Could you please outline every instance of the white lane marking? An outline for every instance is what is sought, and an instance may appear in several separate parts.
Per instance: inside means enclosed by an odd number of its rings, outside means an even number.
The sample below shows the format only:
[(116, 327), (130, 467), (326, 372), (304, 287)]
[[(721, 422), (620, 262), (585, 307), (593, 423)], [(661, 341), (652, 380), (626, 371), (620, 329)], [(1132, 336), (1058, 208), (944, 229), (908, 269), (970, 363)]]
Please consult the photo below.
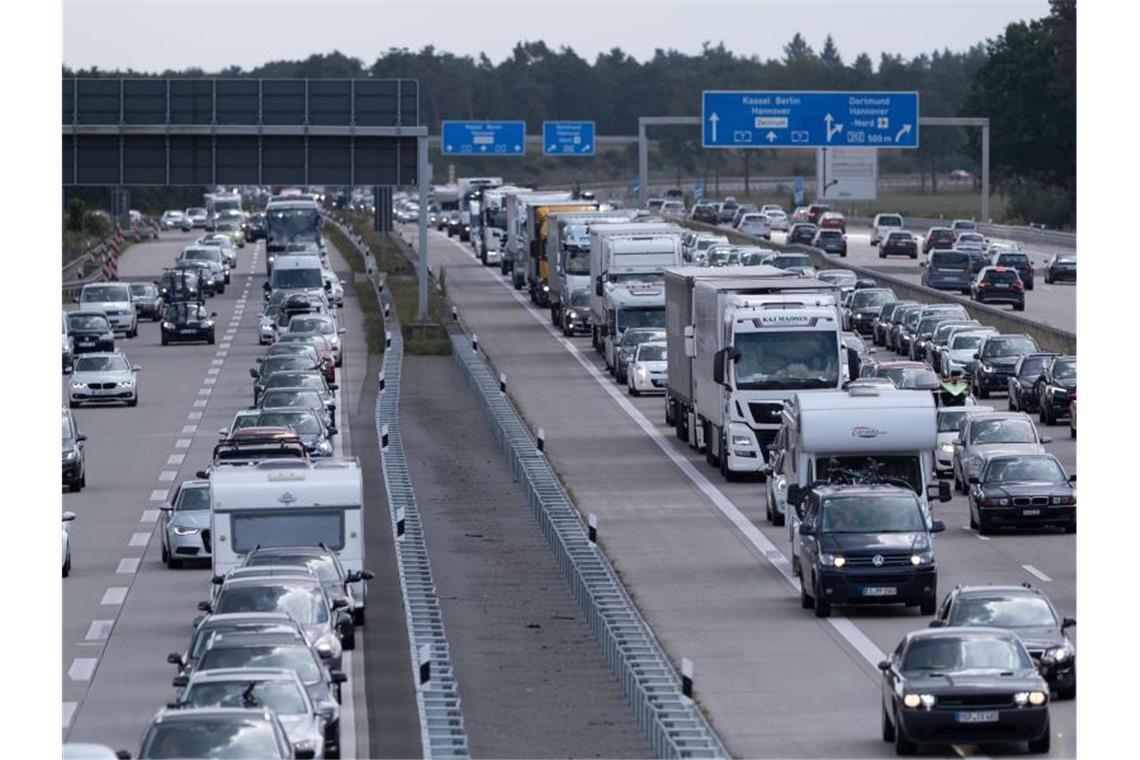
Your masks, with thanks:
[(140, 519), (140, 523), (153, 523), (157, 522), (160, 512), (158, 509), (147, 509), (144, 510)]
[(177, 439), (175, 443), (175, 448), (188, 448), (191, 444), (191, 439)]
[(182, 434), (192, 434), (197, 431), (198, 425), (196, 424), (188, 424), (183, 426), (182, 430)]
[(220, 359), (216, 359), (212, 360), (212, 365), (216, 368), (221, 366), (224, 365), (224, 360)]
[(199, 389), (198, 394), (200, 396), (208, 396), (212, 393), (211, 389), (203, 387)]
[(106, 591), (101, 600), (101, 605), (121, 605), (125, 599), (128, 591), (128, 587), (109, 587)]
[[(200, 420), (204, 414), (199, 411), (191, 411), (188, 415), (188, 420)], [(181, 463), (181, 460), (178, 462)], [(181, 456), (185, 455), (178, 455)]]
[(114, 620), (93, 620), (85, 637), (87, 641), (98, 641), (107, 639), (114, 624)]
[(68, 671), (68, 675), (71, 680), (80, 681), (88, 681), (92, 676), (98, 662), (98, 658), (75, 658), (72, 663)]
[(155, 502), (165, 502), (169, 494), (169, 489), (154, 489), (150, 495), (150, 501)]
[(220, 374), (220, 367), (212, 367), (207, 371), (208, 375), (216, 375)]
[(135, 547), (144, 546), (149, 542), (150, 532), (134, 532), (129, 542), (129, 546)]
[(228, 348), (229, 349), (231, 345), (231, 341), (229, 340), (222, 340), (224, 341), (220, 343), (221, 348), (228, 352)]
[(1053, 579), (1038, 569), (1031, 565), (1026, 564), (1022, 566), (1025, 571), (1042, 581), (1047, 582), (1052, 582)]
[[(794, 594), (799, 595), (801, 585), (792, 573), (791, 564), (755, 525), (689, 460), (675, 450), (662, 434), (582, 353), (577, 347), (544, 321), (544, 315), (531, 307), (516, 290), (505, 282), (499, 282), (529, 315), (569, 353), (675, 465), (743, 535), (756, 550), (778, 571)], [(838, 633), (874, 668), (887, 656), (849, 619), (834, 615), (825, 620)], [(466, 251), (455, 240), (448, 240), (462, 250)]]
[(198, 399), (193, 402), (193, 406), (199, 408), (207, 406), (209, 400), (205, 399)]
[(203, 380), (204, 385), (214, 385), (217, 381), (217, 377), (208, 377)]
[(136, 573), (140, 564), (141, 558), (121, 558), (116, 570), (116, 574), (126, 574), (130, 575)]
[(174, 481), (177, 477), (178, 471), (168, 470), (161, 472), (158, 478), (159, 482), (170, 482)]
[(219, 350), (214, 354), (217, 358), (217, 362), (219, 365), (225, 363), (222, 361), (228, 352), (223, 350)]
[(77, 705), (77, 703), (73, 701), (64, 701), (62, 704), (62, 724), (64, 729), (69, 727)]

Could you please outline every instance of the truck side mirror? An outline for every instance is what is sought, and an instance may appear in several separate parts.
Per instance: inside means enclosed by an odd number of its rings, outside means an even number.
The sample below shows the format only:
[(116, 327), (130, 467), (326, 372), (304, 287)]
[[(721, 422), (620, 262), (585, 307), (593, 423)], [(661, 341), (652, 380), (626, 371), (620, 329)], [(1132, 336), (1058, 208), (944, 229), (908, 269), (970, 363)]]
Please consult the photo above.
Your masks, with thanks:
[(719, 385), (724, 385), (725, 371), (724, 373), (725, 363), (725, 359), (726, 349), (720, 349), (713, 355), (713, 382)]
[(603, 285), (603, 275), (598, 275), (595, 280), (595, 296), (604, 296)]
[(794, 484), (789, 484), (787, 487), (787, 494), (786, 499), (789, 504), (798, 505), (802, 498), (803, 493), (801, 486)]

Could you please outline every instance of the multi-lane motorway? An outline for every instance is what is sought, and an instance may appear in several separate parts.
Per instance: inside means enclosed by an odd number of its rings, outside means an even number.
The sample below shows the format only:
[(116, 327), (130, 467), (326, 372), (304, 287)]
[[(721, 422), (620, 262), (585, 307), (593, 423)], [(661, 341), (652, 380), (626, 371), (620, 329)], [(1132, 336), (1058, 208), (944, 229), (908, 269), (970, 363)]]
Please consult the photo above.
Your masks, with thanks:
[[(548, 454), (583, 513), (596, 513), (605, 549), (649, 623), (678, 668), (683, 656), (695, 662), (696, 697), (734, 756), (825, 757), (886, 756), (894, 750), (879, 739), (879, 674), (876, 665), (904, 634), (929, 622), (911, 609), (866, 609), (820, 621), (799, 606), (797, 581), (791, 577), (786, 530), (765, 523), (763, 486), (755, 482), (727, 483), (664, 425), (664, 405), (660, 397), (631, 398), (612, 381), (586, 339), (566, 339), (550, 328), (548, 312), (533, 308), (493, 269), (480, 266), (468, 247), (433, 231), (429, 238), (429, 259), (448, 270), (448, 293), (468, 331), (479, 334), (480, 347), (507, 378), (508, 391), (532, 427), (545, 429)], [(1029, 582), (1044, 588), (1062, 615), (1076, 615), (1075, 536), (1056, 533), (982, 536), (969, 529), (965, 499), (958, 496), (935, 510), (949, 528), (935, 540), (941, 595), (958, 583)], [(1052, 705), (1052, 756), (1075, 755), (1076, 704), (1071, 700)], [(1062, 426), (1042, 429), (1055, 440), (1047, 446), (1070, 472), (1075, 472), (1075, 446)], [(977, 754), (977, 746), (955, 746), (946, 756)], [(1050, 299), (1041, 289), (1034, 292), (1043, 302)], [(990, 402), (1003, 409), (1004, 398)]]

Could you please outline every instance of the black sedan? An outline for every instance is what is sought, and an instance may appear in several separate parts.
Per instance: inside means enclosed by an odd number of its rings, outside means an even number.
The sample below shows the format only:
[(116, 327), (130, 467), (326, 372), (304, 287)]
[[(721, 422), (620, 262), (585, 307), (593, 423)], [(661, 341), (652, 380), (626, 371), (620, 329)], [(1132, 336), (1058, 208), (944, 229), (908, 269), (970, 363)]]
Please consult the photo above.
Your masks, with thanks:
[(811, 245), (828, 253), (836, 254), (842, 257), (847, 257), (847, 241), (842, 229), (819, 229), (816, 234)]
[(897, 755), (915, 755), (919, 744), (967, 744), (997, 741), (1026, 741), (1031, 753), (1048, 753), (1050, 746), (1049, 689), (1017, 635), (1001, 628), (949, 627), (910, 632), (888, 658), (878, 664), (882, 674), (881, 736), (884, 741), (894, 743)]
[(1018, 586), (958, 586), (947, 595), (930, 627), (957, 626), (981, 626), (1007, 629), (1017, 634), (1026, 647), (1038, 670), (1060, 699), (1072, 699), (1076, 694), (1076, 647), (1064, 632), (1077, 623), (1070, 617), (1061, 618), (1043, 592), (1027, 584)]
[(1013, 371), (1008, 381), (1008, 403), (1010, 411), (1033, 411), (1038, 407), (1039, 389), (1038, 383), (1045, 368), (1049, 362), (1057, 354), (1049, 353), (1032, 353), (1020, 357), (1014, 366)]
[(792, 226), (787, 237), (788, 244), (797, 244), (811, 245), (818, 231), (817, 225), (806, 223), (797, 223)]
[(161, 297), (168, 303), (177, 300), (196, 300), (201, 294), (200, 279), (198, 269), (177, 267), (165, 269), (156, 283)]
[(1056, 424), (1057, 420), (1070, 416), (1071, 402), (1076, 393), (1076, 356), (1057, 356), (1047, 363), (1044, 368), (1037, 386), (1038, 394), (1037, 403), (1041, 423), (1049, 425)]
[(210, 344), (215, 344), (215, 322), (216, 312), (208, 312), (200, 302), (176, 301), (166, 306), (161, 327), (161, 344), (166, 345), (172, 342), (204, 341)]
[(908, 232), (889, 232), (880, 245), (879, 258), (885, 258), (891, 255), (905, 255), (912, 259), (917, 259), (918, 253), (918, 245), (916, 239)]
[(1051, 454), (994, 454), (983, 460), (980, 471), (982, 475), (970, 477), (969, 503), (970, 526), (984, 536), (999, 527), (1025, 527), (1029, 528), (1060, 527), (1067, 533), (1075, 533), (1077, 524), (1075, 483), (1076, 475), (1067, 476), (1057, 459)]
[(1059, 254), (1050, 258), (1045, 265), (1044, 280), (1047, 285), (1062, 281), (1069, 281), (1076, 282), (1076, 272), (1077, 264), (1075, 255), (1065, 254)]
[(68, 313), (68, 325), (74, 348), (74, 354), (89, 352), (109, 352), (114, 351), (114, 335), (110, 324), (104, 312), (92, 310), (76, 310)]
[(265, 238), (266, 234), (266, 223), (264, 214), (251, 214), (242, 227), (247, 242), (253, 242)]

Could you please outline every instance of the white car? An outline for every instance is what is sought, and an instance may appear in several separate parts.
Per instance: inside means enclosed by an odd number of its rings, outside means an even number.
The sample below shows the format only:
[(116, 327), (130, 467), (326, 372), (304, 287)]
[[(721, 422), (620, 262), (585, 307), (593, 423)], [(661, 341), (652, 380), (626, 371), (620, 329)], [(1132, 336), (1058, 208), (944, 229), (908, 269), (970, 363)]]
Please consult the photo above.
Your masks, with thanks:
[(269, 304), (259, 317), (258, 338), (259, 344), (266, 345), (274, 343), (276, 339), (277, 331), (276, 325), (280, 310), (280, 304)]
[(319, 333), (325, 337), (331, 345), (334, 357), (335, 366), (341, 366), (343, 359), (341, 336), (346, 332), (344, 328), (339, 327), (335, 319), (329, 315), (306, 314), (299, 314), (290, 318), (286, 332), (293, 333)]
[(902, 230), (904, 226), (902, 216), (898, 214), (880, 213), (875, 216), (872, 223), (870, 243), (873, 247), (879, 245), (889, 232)]
[(339, 307), (343, 307), (344, 303), (344, 288), (343, 283), (333, 270), (326, 269), (322, 271), (322, 276), (330, 304)]
[(138, 365), (131, 365), (121, 351), (82, 354), (75, 359), (69, 390), (69, 408), (75, 408), (85, 402), (124, 402), (129, 408), (138, 404), (138, 393), (136, 373), (141, 369)]
[(662, 342), (646, 342), (638, 345), (635, 354), (626, 371), (628, 393), (632, 396), (638, 396), (644, 393), (664, 393), (667, 382), (667, 361), (666, 344)]
[(770, 230), (788, 232), (790, 224), (787, 214), (781, 209), (772, 209), (760, 212), (767, 217), (769, 224)]
[(163, 213), (160, 222), (161, 228), (165, 230), (180, 228), (184, 228), (189, 229), (190, 223), (184, 212), (176, 210), (168, 210)]
[(761, 213), (755, 212), (751, 212), (743, 215), (737, 228), (740, 233), (753, 236), (760, 237), (770, 240), (771, 236), (771, 229), (769, 223), (768, 217)]
[(954, 443), (958, 436), (962, 421), (968, 416), (975, 414), (990, 413), (995, 410), (988, 406), (967, 405), (958, 407), (945, 407), (938, 410), (937, 419), (938, 432), (935, 453), (935, 470), (938, 477), (950, 477), (953, 473), (953, 465)]
[(77, 302), (82, 309), (92, 309), (104, 312), (114, 332), (123, 332), (127, 338), (137, 337), (138, 328), (137, 311), (131, 297), (129, 284), (120, 282), (103, 282), (84, 285)]
[(659, 213), (664, 216), (672, 216), (682, 218), (685, 216), (685, 207), (682, 201), (666, 200), (659, 209)]
[(68, 577), (71, 569), (71, 559), (69, 535), (69, 524), (76, 519), (76, 514), (71, 511), (64, 511), (62, 514), (62, 577)]

